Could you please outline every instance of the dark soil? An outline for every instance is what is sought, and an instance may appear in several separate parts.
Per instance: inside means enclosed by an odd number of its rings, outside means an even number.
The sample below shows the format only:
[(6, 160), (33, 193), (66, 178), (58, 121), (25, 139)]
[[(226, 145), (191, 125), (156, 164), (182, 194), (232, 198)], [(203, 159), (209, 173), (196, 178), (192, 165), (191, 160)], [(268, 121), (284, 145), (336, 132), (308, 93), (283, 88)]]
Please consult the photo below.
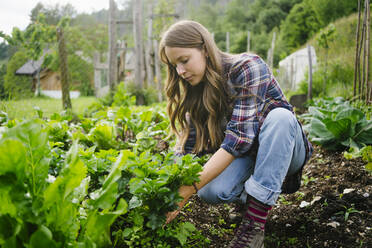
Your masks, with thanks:
[[(342, 247), (346, 248), (361, 247), (372, 247), (372, 176), (364, 168), (365, 163), (360, 159), (346, 160), (341, 153), (327, 152), (316, 146), (313, 155), (304, 170), (302, 185), (298, 192), (288, 195), (281, 195), (276, 205), (270, 212), (268, 221), (265, 230), (265, 248), (278, 247)], [(210, 241), (210, 247), (219, 248), (226, 247), (234, 235), (234, 231), (239, 224), (238, 218), (232, 218), (239, 215), (234, 204), (209, 205), (203, 202), (197, 197), (193, 197), (181, 213), (184, 219), (193, 223)], [(300, 207), (302, 202), (309, 205)]]

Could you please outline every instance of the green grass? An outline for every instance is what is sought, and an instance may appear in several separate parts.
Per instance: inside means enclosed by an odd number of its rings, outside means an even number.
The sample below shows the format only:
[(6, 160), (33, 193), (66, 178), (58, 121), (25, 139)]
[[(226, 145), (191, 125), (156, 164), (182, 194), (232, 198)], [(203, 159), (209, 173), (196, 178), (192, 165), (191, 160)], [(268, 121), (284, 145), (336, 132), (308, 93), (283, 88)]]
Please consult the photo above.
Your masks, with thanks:
[[(0, 101), (0, 111), (3, 111), (7, 113), (10, 119), (28, 119), (33, 117), (37, 115), (34, 107), (38, 107), (44, 112), (43, 117), (50, 117), (54, 113), (60, 113), (62, 110), (62, 99), (42, 98), (30, 98), (28, 99), (16, 100), (4, 101)], [(97, 101), (95, 97), (80, 97), (75, 99), (71, 99), (73, 112), (78, 115), (83, 114), (84, 110), (91, 104), (96, 101)]]
[[(333, 24), (336, 29), (332, 40), (329, 45), (328, 54), (327, 79), (326, 94), (319, 93), (317, 96), (329, 96), (334, 97), (341, 96), (348, 99), (352, 97), (353, 93), (354, 70), (356, 43), (356, 30), (358, 17), (356, 12), (349, 16), (338, 19)], [(316, 49), (318, 77), (317, 76), (315, 70), (313, 73), (313, 96), (316, 87), (320, 93), (322, 91), (318, 88), (323, 86), (324, 78), (324, 74), (320, 75), (320, 71), (324, 70), (325, 57), (326, 53), (326, 49), (319, 46), (316, 38), (319, 36), (320, 31), (310, 39), (307, 44), (303, 45), (301, 48), (305, 48), (308, 43)], [(295, 92), (285, 92), (289, 100), (290, 95), (305, 93), (303, 89), (299, 89)], [(372, 64), (372, 55), (370, 58), (370, 64)], [(370, 65), (370, 76), (372, 72), (372, 68)], [(305, 87), (307, 90), (307, 81)]]

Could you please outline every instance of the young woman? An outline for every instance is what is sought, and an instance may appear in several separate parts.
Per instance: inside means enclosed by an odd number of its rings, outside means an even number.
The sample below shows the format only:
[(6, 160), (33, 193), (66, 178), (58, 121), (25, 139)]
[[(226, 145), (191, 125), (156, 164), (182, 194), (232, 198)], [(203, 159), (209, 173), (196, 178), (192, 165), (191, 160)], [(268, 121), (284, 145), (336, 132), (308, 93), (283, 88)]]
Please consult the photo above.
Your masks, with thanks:
[(312, 153), (312, 148), (292, 110), (292, 106), (288, 103), (271, 71), (261, 58), (252, 54), (242, 54), (236, 55), (220, 52), (206, 28), (194, 21), (181, 21), (172, 25), (163, 35), (159, 50), (162, 61), (167, 65), (167, 78), (165, 88), (168, 100), (167, 110), (170, 117), (172, 130), (177, 136), (181, 154), (191, 153), (200, 154), (212, 152), (211, 158), (204, 166), (200, 176), (200, 182), (191, 186), (183, 186), (178, 190), (183, 199), (177, 211), (168, 214), (167, 222), (173, 220), (190, 197), (196, 192), (201, 199), (211, 204), (235, 202), (244, 203), (246, 213), (229, 247), (263, 247), (264, 229), (268, 212), (275, 203), (281, 192), (291, 193), (297, 191), (300, 185), (302, 169)]

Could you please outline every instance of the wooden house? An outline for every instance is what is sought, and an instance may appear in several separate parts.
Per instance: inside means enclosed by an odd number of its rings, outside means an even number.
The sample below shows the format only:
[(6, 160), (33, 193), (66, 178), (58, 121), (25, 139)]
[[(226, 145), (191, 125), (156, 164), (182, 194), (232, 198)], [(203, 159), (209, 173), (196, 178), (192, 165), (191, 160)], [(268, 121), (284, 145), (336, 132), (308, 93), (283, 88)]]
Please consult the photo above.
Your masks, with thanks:
[[(62, 94), (61, 79), (59, 72), (55, 72), (47, 68), (44, 69), (41, 67), (42, 63), (42, 59), (38, 60), (40, 61), (29, 60), (21, 67), (14, 73), (17, 75), (24, 75), (33, 77), (31, 88), (36, 94), (37, 87), (37, 83), (38, 71), (40, 71), (40, 84), (41, 94), (47, 96), (54, 98), (62, 98)], [(70, 98), (76, 98), (80, 96), (80, 91), (70, 91)]]

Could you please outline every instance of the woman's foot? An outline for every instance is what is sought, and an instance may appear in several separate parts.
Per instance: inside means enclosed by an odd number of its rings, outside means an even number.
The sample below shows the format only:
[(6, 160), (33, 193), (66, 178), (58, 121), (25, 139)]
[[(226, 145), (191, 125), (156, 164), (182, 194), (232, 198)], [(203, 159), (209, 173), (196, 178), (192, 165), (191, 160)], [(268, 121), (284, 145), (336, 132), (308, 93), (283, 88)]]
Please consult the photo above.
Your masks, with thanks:
[(271, 208), (271, 206), (268, 206), (258, 201), (251, 197), (248, 201), (248, 207), (241, 224), (238, 229), (233, 239), (229, 244), (228, 248), (264, 248), (264, 230), (268, 212)]

